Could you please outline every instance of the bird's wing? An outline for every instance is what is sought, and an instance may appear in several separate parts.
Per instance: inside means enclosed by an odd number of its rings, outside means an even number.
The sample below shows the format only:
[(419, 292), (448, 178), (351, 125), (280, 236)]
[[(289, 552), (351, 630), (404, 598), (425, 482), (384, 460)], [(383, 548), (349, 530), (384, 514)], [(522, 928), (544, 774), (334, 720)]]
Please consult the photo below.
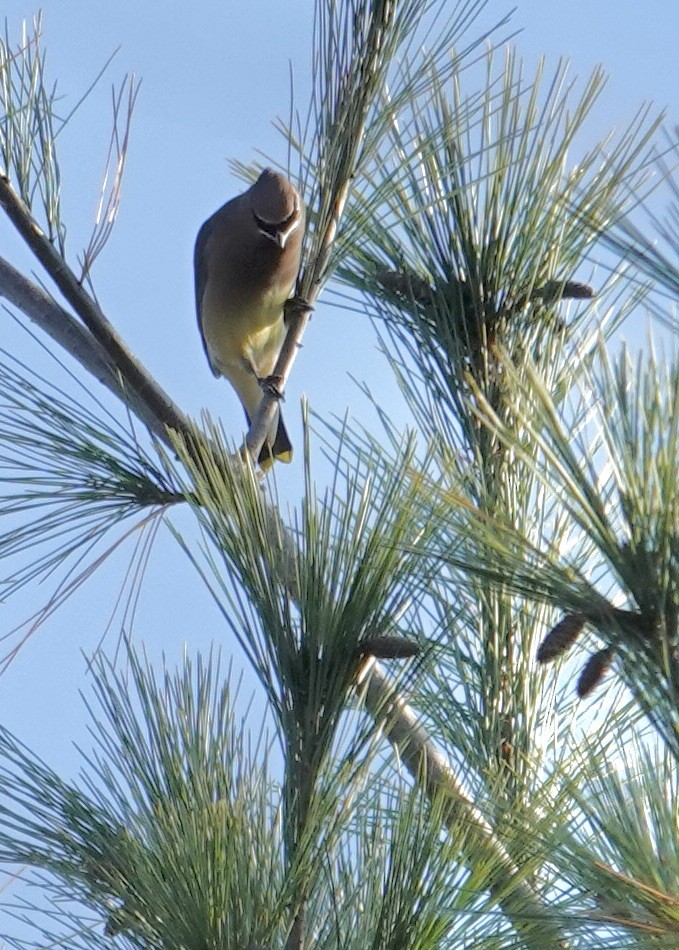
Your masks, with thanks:
[(221, 375), (212, 361), (203, 330), (202, 319), (202, 301), (208, 277), (208, 269), (206, 247), (217, 223), (218, 211), (202, 225), (197, 237), (194, 250), (194, 271), (196, 312), (198, 325), (204, 350), (212, 372), (217, 378)]

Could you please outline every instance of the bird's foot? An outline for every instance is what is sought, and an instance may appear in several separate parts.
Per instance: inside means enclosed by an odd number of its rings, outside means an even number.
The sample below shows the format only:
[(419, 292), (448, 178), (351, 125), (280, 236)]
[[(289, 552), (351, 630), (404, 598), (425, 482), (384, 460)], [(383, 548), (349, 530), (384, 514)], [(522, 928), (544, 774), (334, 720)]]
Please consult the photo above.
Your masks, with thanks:
[(287, 300), (284, 305), (284, 314), (286, 321), (295, 316), (306, 314), (310, 315), (313, 311), (311, 304), (303, 297), (299, 295), (295, 295)]
[(263, 393), (268, 396), (272, 396), (278, 400), (284, 400), (284, 394), (282, 390), (283, 382), (283, 378), (279, 375), (273, 374), (265, 378), (260, 378), (258, 381)]

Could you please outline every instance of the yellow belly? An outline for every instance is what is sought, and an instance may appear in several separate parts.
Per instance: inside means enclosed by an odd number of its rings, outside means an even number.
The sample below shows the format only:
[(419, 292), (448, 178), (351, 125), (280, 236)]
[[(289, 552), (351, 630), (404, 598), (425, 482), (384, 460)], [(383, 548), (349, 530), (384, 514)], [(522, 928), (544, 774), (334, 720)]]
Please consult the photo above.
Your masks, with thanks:
[(283, 316), (283, 305), (288, 296), (279, 294), (260, 297), (257, 306), (241, 307), (237, 310), (225, 308), (223, 296), (219, 301), (210, 298), (210, 293), (205, 293), (201, 310), (202, 326), (211, 364), (214, 372), (227, 378), (236, 391), (250, 420), (254, 418), (262, 397), (262, 392), (259, 381), (272, 374), (286, 334), (286, 328)]
[(226, 376), (230, 375), (229, 370), (236, 364), (249, 367), (254, 374), (261, 378), (271, 374), (285, 337), (286, 330), (283, 318), (283, 305), (288, 296), (280, 293), (259, 299), (256, 305), (231, 309), (224, 306), (224, 301), (212, 301), (208, 292), (204, 297), (202, 308), (202, 322), (204, 335), (214, 369)]

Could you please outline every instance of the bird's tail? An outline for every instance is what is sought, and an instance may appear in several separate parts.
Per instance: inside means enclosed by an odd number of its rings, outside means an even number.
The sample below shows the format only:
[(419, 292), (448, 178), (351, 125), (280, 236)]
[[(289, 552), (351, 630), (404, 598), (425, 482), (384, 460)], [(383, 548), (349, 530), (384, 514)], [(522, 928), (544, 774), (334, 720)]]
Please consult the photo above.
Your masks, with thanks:
[(293, 451), (291, 443), (279, 409), (277, 416), (275, 432), (272, 439), (270, 434), (264, 444), (260, 453), (258, 461), (262, 470), (266, 471), (272, 466), (274, 461), (278, 461), (286, 463), (291, 462)]

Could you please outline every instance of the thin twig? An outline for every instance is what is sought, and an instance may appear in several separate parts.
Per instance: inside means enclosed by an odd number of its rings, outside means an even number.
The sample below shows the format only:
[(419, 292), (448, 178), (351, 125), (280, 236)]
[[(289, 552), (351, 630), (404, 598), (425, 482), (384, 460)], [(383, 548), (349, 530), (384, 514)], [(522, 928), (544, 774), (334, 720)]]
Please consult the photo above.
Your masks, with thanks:
[(275, 389), (266, 390), (246, 437), (246, 444), (251, 457), (254, 461), (258, 458), (267, 435), (273, 423), (279, 400), (283, 398), (285, 387), (293, 366), (307, 324), (312, 312), (311, 306), (300, 305), (292, 310), (287, 320), (288, 330), (272, 376), (276, 384)]

